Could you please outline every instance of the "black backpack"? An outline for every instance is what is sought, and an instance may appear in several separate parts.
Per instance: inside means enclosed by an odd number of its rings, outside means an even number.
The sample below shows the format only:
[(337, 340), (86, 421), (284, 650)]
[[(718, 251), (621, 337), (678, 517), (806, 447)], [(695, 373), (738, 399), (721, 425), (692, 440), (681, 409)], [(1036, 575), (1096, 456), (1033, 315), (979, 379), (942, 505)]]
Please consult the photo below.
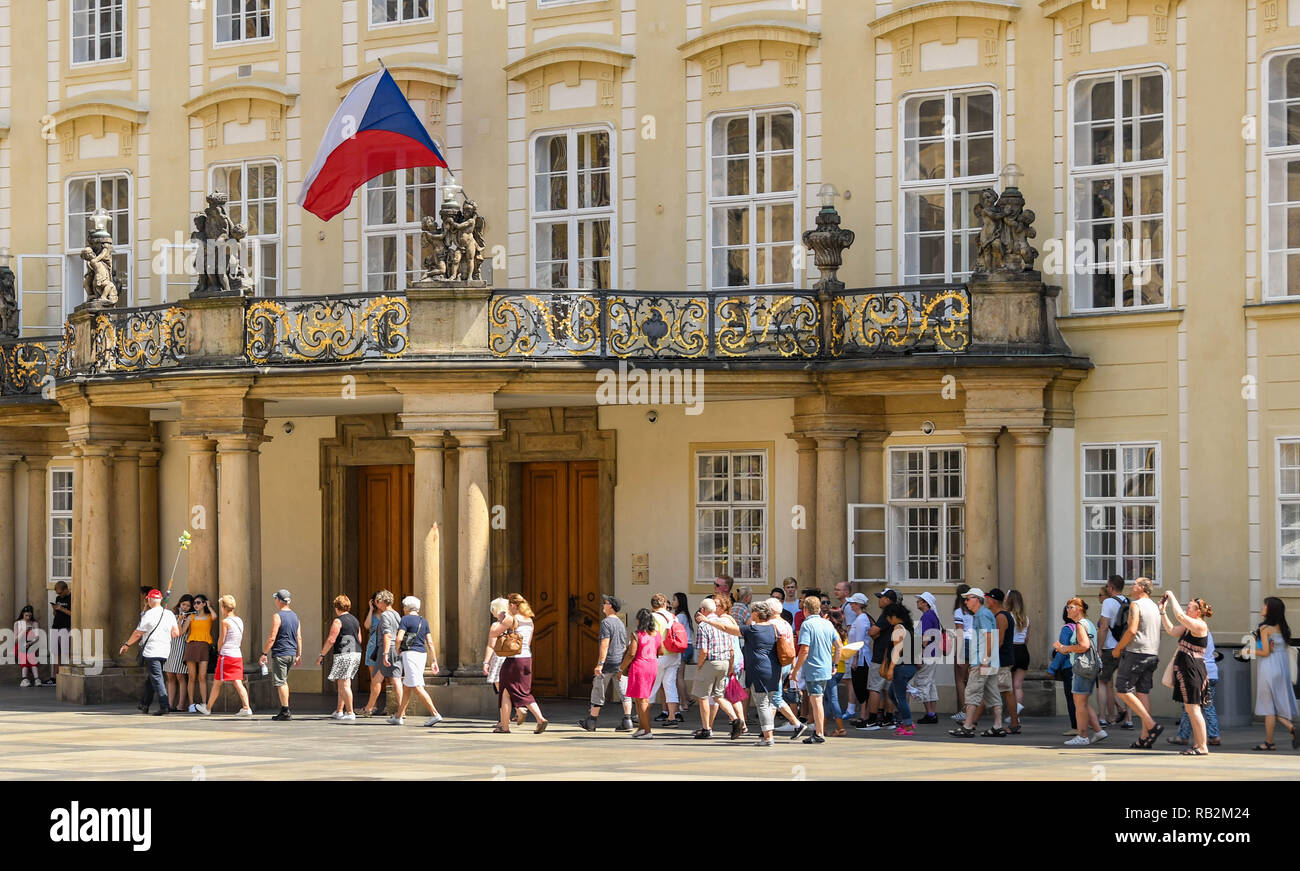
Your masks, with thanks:
[(1125, 597), (1121, 595), (1112, 597), (1118, 599), (1121, 603), (1119, 611), (1114, 621), (1108, 628), (1114, 639), (1118, 642), (1122, 639), (1127, 630), (1129, 619), (1131, 602)]

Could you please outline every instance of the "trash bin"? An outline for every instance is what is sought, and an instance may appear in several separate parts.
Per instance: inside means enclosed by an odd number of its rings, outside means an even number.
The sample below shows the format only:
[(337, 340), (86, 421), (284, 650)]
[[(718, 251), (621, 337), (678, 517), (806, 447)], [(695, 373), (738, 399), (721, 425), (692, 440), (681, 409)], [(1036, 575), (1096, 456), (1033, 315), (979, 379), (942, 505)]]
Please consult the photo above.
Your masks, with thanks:
[(1250, 661), (1242, 662), (1234, 657), (1243, 649), (1242, 643), (1226, 644), (1216, 644), (1216, 649), (1223, 652), (1223, 658), (1218, 662), (1219, 678), (1215, 693), (1215, 706), (1221, 727), (1237, 728), (1250, 726), (1252, 722), (1254, 698), (1252, 682), (1252, 665)]

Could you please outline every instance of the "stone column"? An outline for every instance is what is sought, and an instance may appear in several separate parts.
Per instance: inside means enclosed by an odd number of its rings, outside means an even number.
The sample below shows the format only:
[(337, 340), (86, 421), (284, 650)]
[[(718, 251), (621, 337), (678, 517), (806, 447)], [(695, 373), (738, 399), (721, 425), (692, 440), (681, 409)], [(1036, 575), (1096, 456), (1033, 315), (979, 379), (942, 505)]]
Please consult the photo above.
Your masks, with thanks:
[(421, 599), (422, 612), (433, 631), (437, 663), (445, 664), (445, 609), (443, 596), (444, 498), (444, 438), (441, 434), (409, 433), (414, 448), (413, 541), (413, 578), (416, 595)]
[[(188, 488), (188, 502), (185, 519), (193, 539), (188, 552), (187, 587), (191, 592), (202, 591), (211, 596), (220, 595), (213, 592), (218, 587), (218, 544), (219, 522), (217, 499), (216, 442), (205, 438), (191, 438), (190, 442)], [(241, 600), (238, 604), (241, 613), (246, 613), (244, 604)]]
[[(16, 605), (15, 572), (15, 534), (16, 528), (14, 510), (14, 470), (20, 456), (0, 456), (0, 614), (6, 622), (11, 614), (16, 616), (21, 605)], [(33, 607), (37, 607), (37, 603), (33, 603)]]
[(488, 472), (488, 442), (501, 431), (453, 431), (459, 443), (459, 478), (460, 492), (458, 542), (459, 589), (458, 604), (459, 643), (456, 676), (482, 677), (481, 666), (488, 628), (487, 618), (490, 587), (490, 529), (491, 495)]
[[(140, 565), (141, 545), (139, 525), (139, 448), (121, 447), (115, 450), (112, 465), (112, 563), (110, 596), (113, 628), (108, 638), (125, 640), (139, 623), (139, 589), (141, 585)], [(132, 649), (121, 657), (121, 662), (135, 662), (136, 651)], [(116, 655), (114, 645), (107, 645), (110, 651)]]
[[(459, 614), (458, 560), (460, 481), (459, 468), (460, 454), (453, 439), (446, 439), (443, 452), (444, 462), (443, 534), (442, 539), (444, 611), (446, 615)], [(443, 631), (446, 638), (440, 650), (449, 658), (459, 650), (459, 622), (448, 618), (443, 620)], [(450, 665), (442, 670), (450, 671)]]
[[(140, 583), (155, 586), (166, 583), (166, 579), (160, 577), (159, 568), (160, 561), (159, 548), (159, 463), (162, 451), (152, 445), (140, 453), (138, 482), (139, 492), (140, 566), (139, 571)], [(179, 529), (173, 538), (179, 538)]]
[(42, 456), (28, 456), (28, 500), (26, 597), (37, 611), (37, 615), (43, 627), (50, 624), (47, 605), (48, 595), (48, 542), (49, 538), (47, 501), (48, 487), (47, 473), (49, 458)]
[[(818, 470), (816, 440), (797, 433), (786, 435), (797, 443), (797, 502), (803, 509), (804, 528), (796, 531), (797, 565), (798, 588), (804, 588), (812, 584), (817, 575), (817, 525), (818, 505), (817, 480)], [(782, 579), (772, 578), (774, 587)]]
[[(117, 638), (112, 635), (114, 628), (111, 578), (113, 569), (112, 478), (112, 449), (106, 445), (86, 444), (82, 446), (80, 500), (83, 563), (79, 578), (81, 609), (74, 609), (74, 625), (79, 628), (98, 629), (104, 633), (106, 651), (116, 653), (116, 649), (127, 637)], [(139, 615), (139, 589), (129, 599), (129, 603)]]
[[(270, 437), (259, 435), (251, 440), (249, 460), (247, 465), (248, 481), (248, 502), (252, 515), (248, 526), (249, 582), (248, 604), (242, 611), (247, 636), (252, 644), (255, 638), (258, 645), (264, 640), (263, 621), (269, 621), (269, 611), (267, 607), (270, 597), (265, 594), (262, 575), (262, 536), (260, 486), (260, 445)], [(325, 605), (325, 613), (331, 613), (329, 607)], [(250, 652), (261, 648), (249, 648)]]
[[(85, 482), (82, 446), (74, 444), (71, 451), (73, 458), (73, 505), (72, 530), (71, 593), (73, 600), (73, 612), (72, 621), (74, 628), (82, 628), (81, 615), (84, 604), (84, 575), (83, 566), (85, 557), (83, 511)], [(126, 639), (118, 639), (119, 644)]]
[(832, 590), (837, 582), (847, 579), (847, 508), (844, 451), (846, 440), (856, 433), (841, 431), (818, 431), (806, 434), (816, 440), (817, 483), (816, 493), (817, 515), (816, 539), (817, 545), (816, 576), (817, 586), (826, 591)]
[[(216, 445), (220, 454), (220, 495), (217, 524), (219, 545), (218, 584), (213, 587), (191, 585), (193, 592), (206, 592), (213, 601), (225, 594), (235, 596), (238, 612), (249, 617), (259, 612), (264, 603), (252, 601), (253, 567), (255, 561), (260, 562), (260, 550), (255, 554), (253, 545), (254, 529), (260, 525), (260, 512), (252, 497), (250, 482), (256, 470), (258, 454), (256, 438), (242, 435), (220, 436)], [(255, 649), (244, 643), (244, 651)], [(257, 637), (245, 632), (249, 639)]]
[[(1047, 611), (1049, 589), (1047, 577), (1046, 534), (1045, 446), (1048, 429), (1044, 427), (1009, 428), (1014, 440), (1015, 458), (1014, 531), (1014, 587), (1022, 593), (1031, 626), (1050, 626)], [(1049, 633), (1038, 632), (1030, 650), (1032, 667), (1045, 668), (1052, 638)]]
[(966, 441), (966, 490), (965, 495), (966, 583), (986, 591), (999, 585), (998, 508), (997, 468), (996, 459), (999, 428), (963, 428)]

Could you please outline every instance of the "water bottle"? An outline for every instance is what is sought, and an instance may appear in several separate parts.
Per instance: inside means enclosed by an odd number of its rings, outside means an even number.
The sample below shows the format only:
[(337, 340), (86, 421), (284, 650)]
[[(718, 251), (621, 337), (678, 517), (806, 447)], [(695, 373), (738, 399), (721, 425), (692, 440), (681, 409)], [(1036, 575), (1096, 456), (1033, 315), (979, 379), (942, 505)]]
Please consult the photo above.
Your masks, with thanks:
[(264, 661), (261, 665), (261, 673), (264, 677), (269, 674), (269, 670), (267, 665)]

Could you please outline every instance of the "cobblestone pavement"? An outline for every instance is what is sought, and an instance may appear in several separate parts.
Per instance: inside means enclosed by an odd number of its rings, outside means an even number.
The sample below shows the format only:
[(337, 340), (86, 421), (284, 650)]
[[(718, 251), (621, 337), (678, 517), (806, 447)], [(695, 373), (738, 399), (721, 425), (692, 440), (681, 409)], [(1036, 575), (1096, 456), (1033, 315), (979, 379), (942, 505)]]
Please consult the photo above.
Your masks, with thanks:
[(632, 741), (629, 735), (612, 731), (617, 719), (606, 715), (597, 733), (583, 733), (573, 722), (585, 712), (581, 702), (542, 702), (552, 724), (542, 736), (534, 734), (532, 722), (508, 735), (492, 733), (489, 721), (449, 718), (433, 729), (422, 728), (418, 717), (408, 717), (405, 727), (388, 726), (382, 717), (342, 724), (328, 718), (330, 701), (315, 696), (300, 700), (292, 723), (272, 722), (267, 711), (245, 721), (226, 715), (147, 717), (128, 706), (77, 708), (55, 703), (52, 690), (0, 688), (0, 779), (210, 779), (545, 779), (817, 779), (840, 778), (1076, 780), (1157, 779), (1300, 780), (1300, 756), (1281, 733), (1276, 753), (1250, 751), (1263, 737), (1261, 725), (1227, 732), (1222, 745), (1205, 758), (1181, 758), (1163, 739), (1175, 731), (1169, 724), (1156, 752), (1129, 749), (1136, 733), (1114, 730), (1108, 741), (1083, 749), (1062, 747), (1065, 719), (1024, 719), (1024, 733), (1004, 739), (960, 739), (948, 737), (949, 719), (936, 726), (918, 726), (916, 738), (899, 738), (886, 731), (860, 732), (816, 746), (805, 746), (778, 732), (776, 748), (759, 747), (751, 736), (732, 742), (721, 729), (711, 741), (691, 739), (698, 718), (691, 711), (689, 728), (658, 730), (653, 741)]

